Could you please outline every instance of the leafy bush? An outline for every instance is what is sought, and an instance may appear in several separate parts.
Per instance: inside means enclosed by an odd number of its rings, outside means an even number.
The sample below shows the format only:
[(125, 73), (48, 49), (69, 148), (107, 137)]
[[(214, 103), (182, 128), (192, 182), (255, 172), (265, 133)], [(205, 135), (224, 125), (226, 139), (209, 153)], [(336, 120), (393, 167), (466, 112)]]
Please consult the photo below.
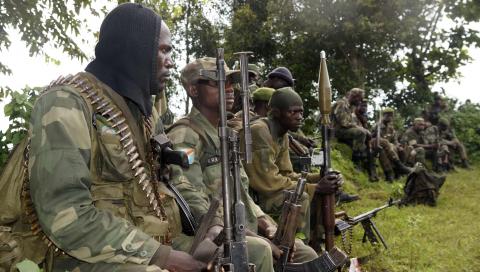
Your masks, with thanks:
[(39, 91), (39, 88), (31, 88), (27, 87), (19, 92), (12, 91), (8, 89), (3, 94), (3, 98), (11, 101), (4, 106), (4, 113), (5, 117), (8, 117), (9, 122), (9, 126), (6, 131), (0, 131), (0, 170), (8, 158), (9, 151), (27, 135), (30, 117), (34, 102)]
[(466, 148), (469, 156), (470, 160), (475, 161), (480, 160), (480, 105), (478, 104), (467, 101), (466, 103), (459, 106), (457, 111), (452, 115), (452, 119), (451, 123), (456, 133), (458, 138), (462, 141)]

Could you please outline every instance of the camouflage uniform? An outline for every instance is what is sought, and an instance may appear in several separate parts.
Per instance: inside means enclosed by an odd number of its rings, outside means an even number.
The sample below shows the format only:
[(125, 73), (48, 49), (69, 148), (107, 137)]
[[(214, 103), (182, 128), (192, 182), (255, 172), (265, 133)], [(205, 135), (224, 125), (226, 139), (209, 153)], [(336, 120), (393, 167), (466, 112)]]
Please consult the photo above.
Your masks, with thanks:
[(411, 127), (405, 131), (401, 138), (401, 142), (404, 146), (406, 154), (406, 162), (412, 165), (416, 162), (420, 162), (425, 164), (425, 149), (422, 147), (415, 147), (412, 145), (419, 144), (426, 144), (424, 137), (424, 132), (419, 132), (415, 131), (413, 127)]
[(439, 121), (440, 124), (445, 126), (445, 129), (442, 129), (442, 127), (439, 127), (439, 135), (440, 143), (443, 145), (447, 146), (449, 150), (451, 149), (457, 151), (463, 163), (465, 164), (468, 159), (466, 150), (464, 146), (456, 136), (455, 132), (453, 130), (450, 126), (448, 120), (441, 118)]
[[(187, 117), (191, 125), (187, 126), (186, 124), (174, 125), (169, 134), (170, 138), (174, 139), (174, 148), (178, 150), (185, 150), (194, 156), (193, 162), (188, 169), (183, 169), (183, 177), (178, 175), (175, 180), (176, 186), (190, 205), (194, 214), (199, 217), (205, 214), (208, 208), (197, 204), (197, 198), (206, 198), (211, 199), (212, 197), (221, 198), (221, 179), (220, 148), (220, 141), (217, 128), (213, 127), (209, 121), (193, 106), (191, 111)], [(269, 271), (272, 266), (271, 252), (267, 243), (261, 239), (253, 237), (247, 236), (250, 261), (257, 265), (257, 271)], [(257, 204), (255, 204), (248, 192), (249, 180), (243, 168), (241, 168), (241, 177), (243, 188), (241, 194), (245, 205), (247, 225), (248, 229), (256, 233), (257, 231), (257, 218), (263, 216), (267, 216)], [(303, 262), (311, 260), (317, 256), (314, 251), (305, 246), (300, 240), (296, 242), (297, 249), (295, 256), (295, 261), (299, 262)], [(223, 225), (223, 215), (218, 213), (215, 220), (216, 224)], [(203, 129), (204, 135), (201, 136), (192, 126)]]
[(171, 238), (181, 236), (180, 215), (172, 194), (163, 183), (151, 182), (151, 167), (149, 160), (148, 133), (162, 133), (162, 124), (143, 119), (138, 109), (132, 104), (127, 105), (124, 99), (89, 73), (83, 73), (70, 84), (62, 83), (49, 89), (38, 98), (32, 111), (30, 159), (29, 163), (30, 191), (42, 229), (46, 235), (61, 252), (54, 254), (52, 266), (54, 271), (100, 271), (161, 271), (159, 267), (148, 264), (155, 253), (160, 255), (164, 263), (169, 255)]
[[(273, 136), (278, 134), (279, 124), (270, 117), (259, 119), (251, 125), (253, 155), (251, 164), (245, 165), (245, 170), (250, 180), (250, 187), (258, 194), (259, 204), (261, 208), (276, 220), (280, 215), (284, 199), (283, 190), (290, 190), (295, 188), (300, 175), (294, 172), (291, 163), (289, 153), (289, 143), (288, 134), (279, 137)], [(308, 194), (304, 194), (302, 201), (302, 215), (304, 219), (301, 230), (308, 238), (310, 230), (310, 202), (314, 194), (316, 184), (308, 183), (305, 189)], [(317, 182), (319, 179), (319, 174), (310, 174), (306, 177), (308, 182)]]
[[(392, 161), (399, 161), (398, 151), (397, 146), (399, 145), (397, 133), (392, 123), (390, 122), (386, 124), (382, 122), (380, 126), (380, 137), (379, 144), (380, 148), (379, 159), (381, 165), (384, 172), (392, 172), (393, 168)], [(372, 135), (377, 135), (377, 130), (378, 124), (372, 130)], [(375, 147), (377, 139), (373, 137), (371, 144)]]
[(367, 135), (364, 129), (361, 128), (362, 126), (355, 114), (354, 107), (349, 103), (347, 98), (342, 98), (337, 101), (333, 106), (332, 112), (333, 114), (333, 120), (335, 131), (335, 137), (337, 137), (339, 141), (345, 142), (351, 145), (353, 153), (357, 153), (364, 154), (366, 150), (366, 139)]

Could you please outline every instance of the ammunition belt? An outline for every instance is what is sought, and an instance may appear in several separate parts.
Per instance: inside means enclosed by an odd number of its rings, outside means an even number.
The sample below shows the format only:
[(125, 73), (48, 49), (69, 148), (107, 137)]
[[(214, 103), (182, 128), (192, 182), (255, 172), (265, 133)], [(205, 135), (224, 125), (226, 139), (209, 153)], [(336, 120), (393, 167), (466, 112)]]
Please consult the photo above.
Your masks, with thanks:
[[(59, 85), (68, 85), (73, 86), (92, 107), (96, 113), (106, 118), (106, 121), (110, 123), (112, 128), (116, 130), (116, 134), (120, 139), (120, 143), (128, 158), (128, 162), (131, 168), (133, 174), (145, 195), (154, 214), (162, 220), (167, 221), (166, 213), (161, 202), (161, 197), (158, 193), (156, 184), (152, 183), (150, 176), (147, 172), (146, 162), (141, 159), (138, 151), (138, 147), (132, 136), (132, 132), (123, 113), (111, 99), (101, 92), (94, 89), (94, 85), (84, 76), (78, 74), (74, 76), (70, 75), (64, 77), (60, 77), (56, 80), (50, 83), (46, 90)], [(43, 232), (39, 224), (38, 218), (35, 212), (29, 191), (28, 162), (28, 156), (29, 144), (25, 152), (25, 175), (22, 195), (27, 208), (26, 211), (27, 219), (30, 224), (33, 234), (42, 236), (42, 240), (46, 242), (49, 247), (53, 244)], [(166, 236), (153, 237), (157, 240), (168, 244), (171, 243), (171, 232), (170, 227)], [(145, 131), (150, 135), (153, 127), (151, 119), (145, 118), (144, 121)], [(59, 251), (57, 247), (55, 251)]]

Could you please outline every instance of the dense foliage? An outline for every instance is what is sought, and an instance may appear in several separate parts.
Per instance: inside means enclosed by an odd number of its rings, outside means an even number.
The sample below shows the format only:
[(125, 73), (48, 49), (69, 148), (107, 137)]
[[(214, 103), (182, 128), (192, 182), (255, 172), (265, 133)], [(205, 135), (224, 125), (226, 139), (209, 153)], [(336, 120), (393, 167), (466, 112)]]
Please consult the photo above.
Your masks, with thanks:
[[(471, 0), (401, 0), (395, 1), (373, 0), (261, 0), (134, 0), (154, 8), (170, 26), (175, 47), (174, 58), (178, 65), (174, 75), (176, 80), (168, 85), (167, 96), (177, 96), (181, 90), (177, 75), (181, 64), (202, 56), (213, 56), (217, 47), (225, 47), (227, 61), (232, 66), (235, 60), (233, 52), (250, 50), (256, 54), (251, 60), (259, 65), (265, 74), (276, 66), (285, 66), (291, 69), (296, 80), (296, 90), (304, 97), (307, 120), (306, 132), (312, 132), (314, 123), (313, 114), (317, 108), (315, 85), (318, 76), (319, 52), (324, 49), (327, 53), (329, 70), (335, 97), (339, 97), (352, 87), (364, 87), (371, 97), (379, 95), (384, 99), (383, 104), (396, 107), (402, 116), (413, 116), (433, 98), (430, 89), (438, 81), (447, 81), (457, 76), (458, 68), (469, 61), (468, 48), (479, 44), (479, 34), (468, 23), (480, 21), (480, 2)], [(8, 50), (10, 42), (7, 30), (19, 31), (30, 50), (30, 54), (43, 54), (51, 60), (44, 48), (45, 44), (51, 44), (73, 57), (87, 59), (75, 41), (86, 36), (79, 37), (81, 24), (86, 22), (79, 16), (83, 10), (102, 17), (106, 7), (89, 0), (58, 1), (54, 0), (19, 1), (0, 0), (0, 50)], [(0, 86), (0, 100), (13, 93), (4, 86)], [(0, 62), (0, 73), (10, 73), (9, 69)], [(88, 33), (95, 34), (98, 29), (88, 29)], [(470, 133), (459, 130), (461, 137)], [(187, 110), (189, 105), (186, 100), (184, 106)], [(10, 145), (15, 140), (9, 136)], [(116, 0), (117, 4), (127, 0)], [(4, 140), (7, 133), (2, 133)]]

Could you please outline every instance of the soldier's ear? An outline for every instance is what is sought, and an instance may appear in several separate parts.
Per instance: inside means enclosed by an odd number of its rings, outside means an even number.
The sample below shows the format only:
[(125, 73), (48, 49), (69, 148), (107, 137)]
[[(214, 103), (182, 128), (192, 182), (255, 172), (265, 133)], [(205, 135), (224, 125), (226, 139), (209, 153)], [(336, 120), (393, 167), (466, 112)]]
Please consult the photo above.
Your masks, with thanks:
[(187, 86), (187, 93), (189, 97), (194, 98), (198, 97), (198, 89), (196, 85), (192, 84)]
[(279, 109), (277, 108), (272, 108), (270, 109), (270, 113), (273, 117), (277, 118), (280, 118), (281, 113)]

